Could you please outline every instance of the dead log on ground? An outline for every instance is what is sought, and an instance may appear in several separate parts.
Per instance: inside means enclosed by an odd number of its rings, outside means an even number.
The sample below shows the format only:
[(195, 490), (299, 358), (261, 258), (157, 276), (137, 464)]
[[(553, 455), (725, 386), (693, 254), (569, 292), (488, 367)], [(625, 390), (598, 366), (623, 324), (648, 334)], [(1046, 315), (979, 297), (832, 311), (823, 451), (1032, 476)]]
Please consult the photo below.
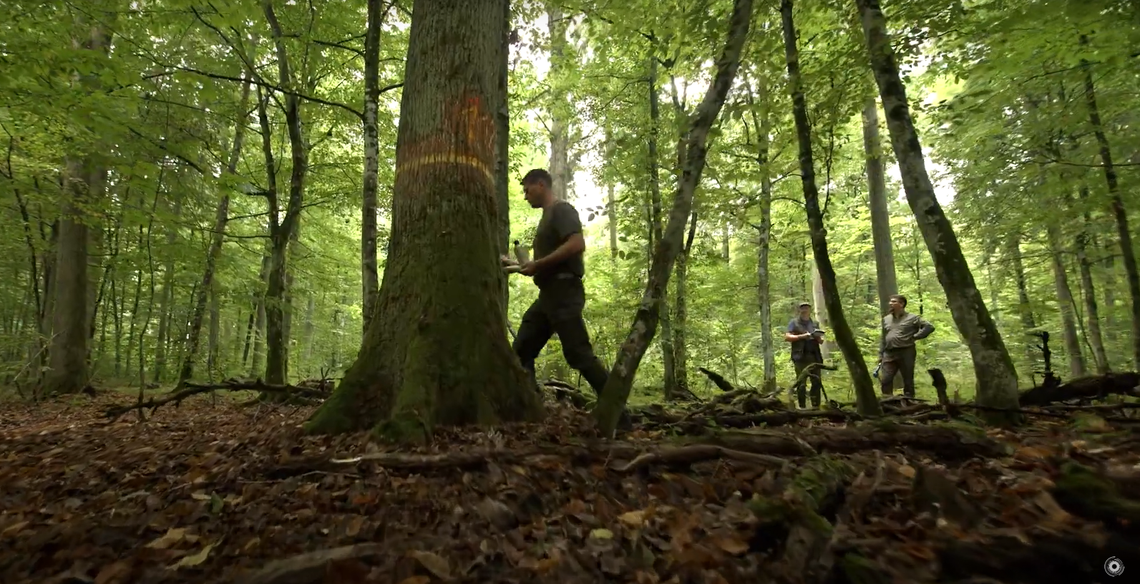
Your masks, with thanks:
[(704, 374), (721, 390), (727, 392), (731, 392), (736, 390), (735, 386), (721, 375), (703, 367), (698, 367), (699, 371)]
[(218, 384), (209, 384), (203, 385), (188, 383), (184, 384), (182, 389), (177, 392), (160, 399), (151, 398), (143, 402), (125, 406), (119, 406), (108, 408), (105, 413), (106, 417), (113, 421), (122, 415), (131, 411), (149, 409), (151, 413), (159, 407), (173, 402), (177, 406), (183, 400), (189, 397), (218, 390), (235, 391), (255, 391), (269, 393), (275, 393), (318, 400), (328, 398), (328, 393), (292, 385), (273, 385), (265, 384), (260, 378), (252, 382), (233, 380), (228, 380)]
[(920, 450), (936, 454), (941, 460), (960, 460), (975, 457), (998, 457), (1006, 454), (1006, 447), (988, 437), (981, 428), (975, 433), (944, 426), (904, 425), (883, 421), (858, 427), (817, 429), (803, 434), (802, 438), (820, 453), (830, 452), (848, 454), (878, 449), (885, 451), (903, 449)]
[(1049, 386), (1045, 385), (1028, 390), (1022, 393), (1019, 398), (1019, 403), (1022, 407), (1029, 406), (1042, 406), (1058, 402), (1079, 399), (1095, 400), (1103, 398), (1108, 395), (1133, 395), (1140, 384), (1140, 374), (1133, 372), (1123, 372), (1078, 378), (1057, 386)]

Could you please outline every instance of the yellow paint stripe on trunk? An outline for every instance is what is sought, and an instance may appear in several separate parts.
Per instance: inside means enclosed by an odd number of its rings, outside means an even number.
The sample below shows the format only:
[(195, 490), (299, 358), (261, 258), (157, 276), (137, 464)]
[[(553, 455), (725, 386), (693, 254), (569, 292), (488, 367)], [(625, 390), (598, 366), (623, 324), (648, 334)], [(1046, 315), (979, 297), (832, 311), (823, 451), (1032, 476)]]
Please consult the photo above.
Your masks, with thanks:
[(495, 175), (489, 166), (477, 157), (455, 153), (438, 153), (425, 155), (414, 158), (399, 165), (396, 170), (397, 181), (401, 173), (416, 170), (423, 167), (439, 164), (454, 164), (472, 167), (484, 174), (491, 183), (495, 184)]

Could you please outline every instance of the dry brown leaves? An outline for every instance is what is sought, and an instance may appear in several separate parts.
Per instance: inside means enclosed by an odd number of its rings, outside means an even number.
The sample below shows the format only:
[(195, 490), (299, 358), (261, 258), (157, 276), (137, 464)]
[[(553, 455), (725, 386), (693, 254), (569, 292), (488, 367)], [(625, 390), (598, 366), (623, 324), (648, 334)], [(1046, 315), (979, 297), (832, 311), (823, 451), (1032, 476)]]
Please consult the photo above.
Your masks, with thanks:
[[(583, 458), (582, 415), (559, 410), (547, 424), (445, 434), (420, 454), (486, 450), (532, 452), (541, 444), (545, 453), (418, 472), (362, 462), (306, 471), (297, 461), (342, 459), (378, 451), (361, 435), (331, 438), (302, 436), (300, 429), (309, 408), (244, 409), (199, 398), (160, 412), (144, 425), (129, 416), (107, 425), (101, 416), (111, 397), (36, 406), (7, 406), (0, 414), (0, 582), (93, 582), (97, 584), (205, 582), (311, 582), (427, 584), (437, 582), (596, 582), (609, 580), (642, 583), (800, 582), (803, 575), (781, 573), (779, 553), (756, 537), (759, 518), (747, 507), (750, 497), (774, 495), (775, 476), (796, 471), (794, 463), (783, 469), (747, 457), (711, 459), (678, 469), (651, 464), (626, 473), (606, 457)], [(858, 555), (895, 581), (932, 582), (939, 578), (939, 550), (946, 538), (979, 542), (999, 534), (1028, 540), (1032, 535), (1090, 529), (1049, 496), (1049, 461), (1065, 449), (1130, 461), (1127, 449), (1068, 438), (1058, 425), (1019, 436), (994, 432), (993, 437), (1018, 444), (1011, 457), (943, 465), (933, 454), (883, 450), (847, 457), (862, 472), (850, 484), (825, 556)], [(985, 519), (968, 530), (940, 511), (917, 513), (911, 486), (924, 469), (936, 469)], [(660, 433), (633, 432), (620, 452), (635, 453), (663, 439)], [(806, 422), (787, 430), (805, 435), (820, 431)]]

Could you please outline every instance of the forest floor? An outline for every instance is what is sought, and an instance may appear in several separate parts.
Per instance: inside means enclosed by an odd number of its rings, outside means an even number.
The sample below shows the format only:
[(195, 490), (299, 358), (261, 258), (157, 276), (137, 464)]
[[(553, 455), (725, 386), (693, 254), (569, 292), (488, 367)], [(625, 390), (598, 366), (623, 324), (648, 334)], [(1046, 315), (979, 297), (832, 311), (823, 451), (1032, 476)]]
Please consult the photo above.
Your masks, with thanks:
[[(1017, 433), (946, 421), (897, 416), (889, 420), (853, 421), (836, 410), (805, 417), (754, 395), (720, 400), (718, 414), (707, 404), (683, 413), (653, 407), (634, 417), (637, 428), (611, 442), (592, 435), (586, 412), (552, 402), (547, 422), (485, 431), (444, 432), (420, 450), (388, 451), (360, 436), (305, 437), (299, 429), (312, 407), (270, 406), (239, 407), (234, 399), (198, 396), (155, 410), (144, 424), (131, 412), (109, 423), (106, 409), (132, 401), (127, 395), (108, 391), (97, 397), (0, 406), (0, 582), (16, 583), (288, 583), (579, 582), (694, 583), (819, 582), (872, 584), (942, 582), (1107, 582), (1106, 568), (1140, 572), (1140, 469), (1140, 441), (1127, 417), (1088, 414), (1039, 416)], [(763, 430), (741, 422), (746, 416), (767, 416)]]

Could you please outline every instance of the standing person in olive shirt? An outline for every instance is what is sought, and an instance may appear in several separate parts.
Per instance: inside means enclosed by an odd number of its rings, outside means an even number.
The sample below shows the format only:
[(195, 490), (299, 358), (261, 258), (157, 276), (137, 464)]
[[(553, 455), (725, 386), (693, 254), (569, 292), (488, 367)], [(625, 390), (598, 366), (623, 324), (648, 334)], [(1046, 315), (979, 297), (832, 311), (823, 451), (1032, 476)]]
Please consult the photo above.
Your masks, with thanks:
[(578, 212), (570, 203), (555, 198), (552, 191), (552, 176), (544, 169), (535, 169), (528, 172), (521, 181), (527, 202), (533, 207), (544, 210), (533, 241), (534, 260), (521, 265), (519, 273), (532, 277), (539, 290), (539, 298), (526, 310), (512, 347), (534, 381), (536, 359), (554, 333), (558, 334), (567, 363), (582, 374), (596, 394), (600, 395), (608, 378), (608, 371), (594, 353), (582, 315), (585, 301), (583, 282), (585, 242)]
[(893, 394), (893, 382), (896, 374), (901, 371), (903, 377), (904, 395), (908, 397), (915, 397), (914, 378), (916, 359), (915, 341), (926, 338), (935, 330), (934, 326), (917, 315), (906, 312), (907, 299), (904, 295), (891, 295), (889, 302), (889, 312), (883, 319), (883, 332), (880, 345), (880, 380), (882, 395), (889, 395)]

